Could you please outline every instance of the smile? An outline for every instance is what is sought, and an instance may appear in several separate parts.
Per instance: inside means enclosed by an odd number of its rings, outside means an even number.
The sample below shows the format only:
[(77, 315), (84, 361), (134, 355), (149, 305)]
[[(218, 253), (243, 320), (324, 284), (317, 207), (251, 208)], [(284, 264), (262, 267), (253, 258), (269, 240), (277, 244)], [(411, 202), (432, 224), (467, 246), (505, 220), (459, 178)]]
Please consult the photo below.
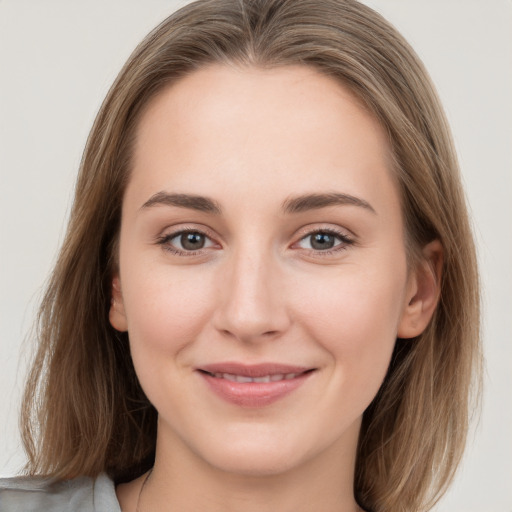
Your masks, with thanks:
[(216, 378), (220, 378), (235, 382), (242, 383), (249, 383), (253, 382), (262, 383), (274, 382), (293, 379), (300, 375), (300, 373), (276, 374), (268, 375), (260, 377), (250, 377), (243, 375), (238, 375), (226, 373), (217, 373), (213, 374), (209, 374)]
[(271, 363), (256, 365), (247, 365), (236, 363), (221, 363), (204, 366), (198, 369), (198, 373), (211, 391), (223, 400), (239, 407), (252, 408), (265, 407), (283, 398), (302, 386), (315, 371), (314, 368), (301, 367)]

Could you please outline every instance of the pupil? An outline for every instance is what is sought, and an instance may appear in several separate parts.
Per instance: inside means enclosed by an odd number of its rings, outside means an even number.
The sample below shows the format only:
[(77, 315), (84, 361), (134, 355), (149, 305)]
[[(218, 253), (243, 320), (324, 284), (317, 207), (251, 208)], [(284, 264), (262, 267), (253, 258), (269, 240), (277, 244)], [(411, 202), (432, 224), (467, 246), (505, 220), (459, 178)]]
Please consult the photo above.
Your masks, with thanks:
[(312, 248), (319, 250), (324, 250), (332, 248), (334, 245), (334, 236), (324, 233), (318, 233), (312, 236), (311, 244)]
[(185, 233), (181, 235), (181, 244), (184, 249), (189, 250), (195, 250), (203, 248), (205, 242), (204, 235), (197, 233)]

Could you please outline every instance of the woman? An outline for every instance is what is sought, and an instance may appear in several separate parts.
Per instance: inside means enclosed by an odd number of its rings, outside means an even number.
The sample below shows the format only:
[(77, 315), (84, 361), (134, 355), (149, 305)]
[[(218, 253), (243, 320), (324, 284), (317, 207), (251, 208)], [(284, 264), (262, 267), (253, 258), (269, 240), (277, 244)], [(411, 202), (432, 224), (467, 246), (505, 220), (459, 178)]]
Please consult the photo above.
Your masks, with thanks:
[(353, 1), (212, 1), (192, 3), (159, 25), (133, 53), (109, 93), (93, 127), (84, 156), (66, 240), (41, 309), (40, 349), (26, 390), (23, 423), (30, 473), (52, 479), (5, 482), (1, 497), (4, 509), (58, 509), (70, 501), (101, 510), (394, 510), (426, 510), (446, 490), (464, 446), (473, 369), (478, 360), (478, 286), (473, 244), (449, 133), (433, 89), (419, 61), (396, 31), (371, 10)]

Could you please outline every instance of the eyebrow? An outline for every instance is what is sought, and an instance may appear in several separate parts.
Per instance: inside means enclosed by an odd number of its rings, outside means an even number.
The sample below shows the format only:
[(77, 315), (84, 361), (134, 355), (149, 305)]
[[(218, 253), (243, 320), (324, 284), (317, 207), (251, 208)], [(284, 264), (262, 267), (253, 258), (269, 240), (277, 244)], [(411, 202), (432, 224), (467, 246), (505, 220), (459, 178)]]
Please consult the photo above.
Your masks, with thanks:
[[(284, 213), (293, 214), (332, 206), (349, 205), (361, 207), (375, 214), (375, 209), (366, 201), (362, 199), (348, 194), (340, 193), (312, 193), (289, 198), (282, 204), (282, 209)], [(161, 191), (151, 196), (142, 206), (140, 210), (156, 206), (172, 206), (190, 209), (198, 211), (217, 215), (221, 215), (222, 210), (219, 204), (215, 201), (207, 197), (203, 196), (179, 193), (170, 193)]]
[(283, 204), (283, 211), (286, 213), (300, 213), (310, 210), (319, 209), (331, 206), (346, 205), (351, 205), (361, 207), (368, 210), (374, 214), (376, 214), (375, 209), (365, 200), (348, 194), (340, 193), (316, 193), (312, 194), (307, 194), (287, 199)]
[(172, 206), (190, 209), (202, 212), (211, 213), (217, 215), (221, 215), (221, 209), (219, 204), (215, 201), (209, 198), (202, 196), (186, 194), (169, 193), (161, 191), (152, 196), (142, 205), (141, 210), (147, 208), (164, 205), (165, 206)]

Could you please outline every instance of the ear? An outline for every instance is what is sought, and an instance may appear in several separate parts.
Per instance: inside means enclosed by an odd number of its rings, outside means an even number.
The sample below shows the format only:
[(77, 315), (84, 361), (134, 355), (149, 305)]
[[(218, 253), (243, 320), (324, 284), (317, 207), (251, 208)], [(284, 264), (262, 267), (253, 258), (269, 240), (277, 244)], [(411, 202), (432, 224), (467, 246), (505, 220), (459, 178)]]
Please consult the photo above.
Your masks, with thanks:
[(422, 251), (422, 257), (416, 268), (411, 273), (409, 277), (406, 301), (399, 325), (397, 336), (399, 338), (412, 338), (418, 336), (425, 330), (433, 315), (439, 301), (443, 260), (443, 249), (441, 244), (437, 239), (426, 245)]
[(109, 314), (109, 319), (112, 326), (117, 330), (121, 332), (127, 332), (127, 323), (123, 300), (119, 276), (115, 275), (112, 281), (111, 298), (111, 304)]

